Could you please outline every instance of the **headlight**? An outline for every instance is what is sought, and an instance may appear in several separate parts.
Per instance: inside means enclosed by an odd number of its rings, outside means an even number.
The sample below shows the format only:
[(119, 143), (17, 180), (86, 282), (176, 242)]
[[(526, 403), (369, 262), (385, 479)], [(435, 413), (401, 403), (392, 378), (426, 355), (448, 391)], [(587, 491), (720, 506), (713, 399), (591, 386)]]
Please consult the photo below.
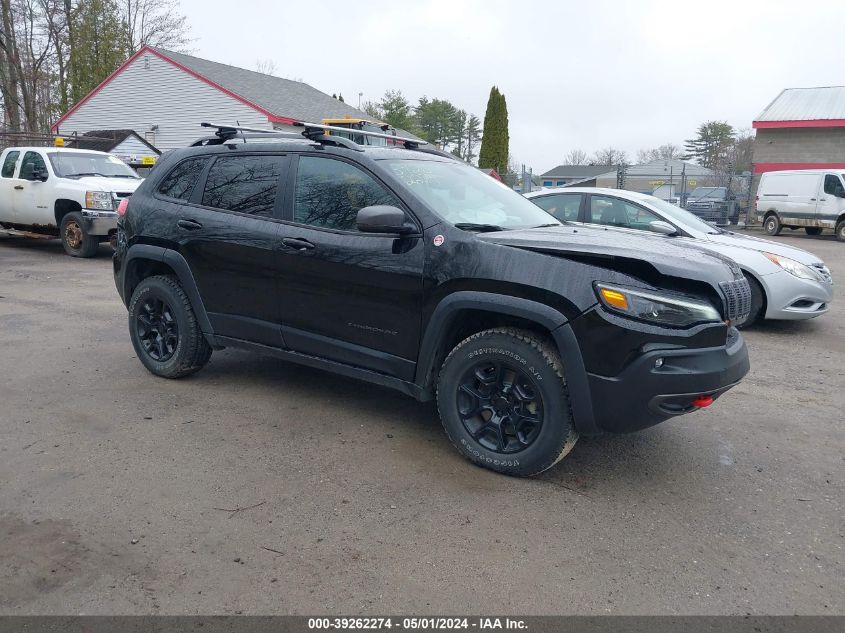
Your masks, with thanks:
[(109, 192), (93, 191), (87, 191), (85, 197), (86, 208), (91, 209), (104, 210), (108, 210), (110, 211), (114, 209), (114, 204), (112, 194)]
[(636, 319), (673, 327), (686, 327), (697, 323), (722, 321), (720, 313), (708, 302), (676, 294), (660, 292), (653, 292), (625, 287), (596, 284), (595, 289), (600, 302), (609, 310)]
[(770, 253), (764, 252), (763, 254), (772, 262), (791, 274), (802, 279), (817, 280), (818, 276), (808, 267), (795, 260)]

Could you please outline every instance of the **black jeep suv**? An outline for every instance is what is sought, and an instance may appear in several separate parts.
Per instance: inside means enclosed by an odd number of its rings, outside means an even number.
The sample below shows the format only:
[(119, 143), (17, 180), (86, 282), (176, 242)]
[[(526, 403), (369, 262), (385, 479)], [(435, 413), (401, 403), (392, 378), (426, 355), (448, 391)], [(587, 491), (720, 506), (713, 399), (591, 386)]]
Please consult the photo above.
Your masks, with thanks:
[(311, 135), (306, 139), (282, 139), (277, 143), (224, 143), (176, 150), (165, 155), (128, 203), (122, 204), (114, 271), (117, 288), (128, 309), (130, 337), (140, 360), (153, 374), (173, 379), (193, 373), (207, 363), (214, 349), (245, 348), (400, 390), (422, 401), (436, 398), (445, 431), (460, 452), (475, 463), (512, 475), (535, 475), (552, 466), (570, 451), (580, 434), (633, 431), (706, 406), (740, 380), (750, 368), (744, 341), (733, 325), (749, 314), (750, 289), (733, 262), (674, 241), (559, 223), (529, 201), (478, 170), (431, 149), (362, 147), (335, 136)]

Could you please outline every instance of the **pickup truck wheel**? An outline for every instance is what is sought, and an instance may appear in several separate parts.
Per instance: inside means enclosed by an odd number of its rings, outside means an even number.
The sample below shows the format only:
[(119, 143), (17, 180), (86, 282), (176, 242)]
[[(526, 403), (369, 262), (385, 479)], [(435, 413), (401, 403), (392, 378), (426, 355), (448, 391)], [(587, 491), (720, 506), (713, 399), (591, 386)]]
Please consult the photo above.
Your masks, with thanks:
[(782, 228), (780, 220), (776, 214), (771, 214), (765, 218), (763, 226), (764, 230), (767, 234), (771, 236), (775, 236), (780, 233)]
[(841, 220), (837, 225), (835, 229), (835, 236), (838, 241), (845, 242), (845, 220)]
[(83, 218), (80, 212), (69, 212), (62, 219), (60, 229), (61, 240), (66, 253), (72, 256), (87, 258), (95, 255), (99, 247), (99, 239), (95, 236), (90, 235), (85, 231)]
[(139, 359), (152, 374), (167, 378), (179, 378), (196, 372), (208, 362), (212, 351), (201, 331), (188, 297), (181, 286), (175, 278), (163, 275), (146, 278), (135, 288), (129, 306), (129, 327), (131, 340)]
[(812, 236), (817, 236), (821, 234), (823, 230), (821, 227), (805, 227), (805, 231), (807, 235)]
[(519, 476), (532, 476), (547, 470), (568, 454), (579, 439), (574, 427), (568, 391), (559, 355), (554, 345), (532, 332), (513, 328), (496, 328), (474, 334), (457, 345), (446, 358), (439, 375), (437, 390), (437, 402), (442, 423), (452, 443), (465, 457), (477, 464), (504, 474)]

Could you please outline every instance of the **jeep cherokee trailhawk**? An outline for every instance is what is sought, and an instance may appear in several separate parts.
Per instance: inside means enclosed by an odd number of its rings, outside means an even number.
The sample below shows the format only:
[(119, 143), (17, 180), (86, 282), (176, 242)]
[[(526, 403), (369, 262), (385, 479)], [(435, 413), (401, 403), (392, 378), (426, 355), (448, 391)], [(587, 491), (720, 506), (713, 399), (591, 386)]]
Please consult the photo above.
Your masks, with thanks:
[(668, 240), (560, 223), (526, 199), (476, 169), (413, 140), (399, 139), (406, 147), (365, 147), (324, 131), (325, 126), (307, 123), (303, 136), (256, 143), (234, 138), (236, 130), (219, 128), (218, 141), (167, 153), (131, 198), (121, 203), (114, 271), (117, 288), (129, 311), (129, 333), (139, 359), (151, 373), (173, 379), (191, 374), (207, 363), (214, 349), (245, 348), (397, 389), (422, 401), (436, 398), (443, 427), (458, 450), (473, 462), (512, 475), (534, 475), (552, 466), (570, 451), (580, 434), (634, 431), (707, 406), (746, 375), (749, 365), (745, 343), (734, 326), (750, 313), (750, 289), (739, 268), (726, 258)]

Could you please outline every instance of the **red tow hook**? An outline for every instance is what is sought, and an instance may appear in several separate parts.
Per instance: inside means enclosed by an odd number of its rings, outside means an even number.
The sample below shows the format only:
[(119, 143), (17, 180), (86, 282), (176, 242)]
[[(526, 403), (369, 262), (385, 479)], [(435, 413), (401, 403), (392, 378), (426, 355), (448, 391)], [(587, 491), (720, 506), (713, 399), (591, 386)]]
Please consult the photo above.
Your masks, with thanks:
[(709, 395), (702, 395), (692, 401), (692, 405), (698, 408), (705, 408), (711, 405), (714, 401), (713, 397)]

